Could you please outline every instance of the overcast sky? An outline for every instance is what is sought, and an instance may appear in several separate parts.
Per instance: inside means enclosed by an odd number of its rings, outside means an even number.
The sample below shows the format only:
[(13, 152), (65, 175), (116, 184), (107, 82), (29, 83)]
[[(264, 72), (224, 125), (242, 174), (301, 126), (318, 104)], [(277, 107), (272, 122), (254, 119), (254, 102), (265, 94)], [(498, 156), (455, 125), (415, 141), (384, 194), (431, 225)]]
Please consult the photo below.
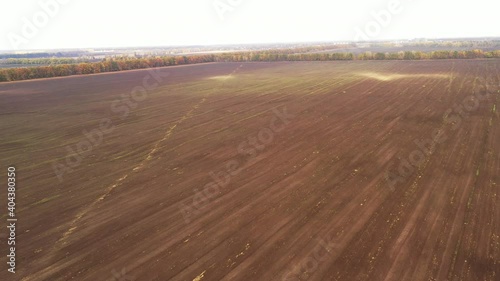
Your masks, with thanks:
[[(500, 36), (499, 0), (458, 1), (454, 0), (351, 0), (347, 1), (323, 0), (144, 0), (137, 1), (101, 0), (2, 0), (1, 5), (2, 15), (0, 19), (0, 50), (54, 49), (67, 48), (117, 47), (222, 44), (327, 41), (350, 40), (367, 38), (371, 40), (390, 39)], [(57, 6), (50, 5), (44, 9), (40, 3), (57, 3)], [(375, 23), (374, 13), (379, 14), (379, 23)], [(392, 1), (392, 8), (387, 8)]]

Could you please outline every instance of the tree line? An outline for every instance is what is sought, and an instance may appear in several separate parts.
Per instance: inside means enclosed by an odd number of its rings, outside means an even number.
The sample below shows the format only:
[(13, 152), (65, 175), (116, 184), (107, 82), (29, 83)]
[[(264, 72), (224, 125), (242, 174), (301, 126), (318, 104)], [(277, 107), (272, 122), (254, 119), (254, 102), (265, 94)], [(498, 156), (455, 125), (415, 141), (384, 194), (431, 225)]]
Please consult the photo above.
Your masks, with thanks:
[(248, 52), (214, 54), (206, 55), (175, 56), (141, 57), (125, 57), (107, 58), (100, 62), (88, 62), (72, 64), (57, 64), (44, 66), (0, 69), (0, 82), (26, 80), (30, 79), (56, 77), (75, 75), (100, 73), (178, 65), (203, 63), (214, 62), (263, 62), (286, 61), (326, 61), (349, 60), (416, 60), (439, 59), (467, 59), (490, 58), (500, 58), (500, 50), (485, 52), (481, 50), (461, 51), (435, 51), (429, 52), (411, 51), (392, 53), (370, 52), (366, 52), (358, 54), (348, 53), (297, 53), (297, 50), (291, 49), (285, 50), (275, 50)]
[(42, 65), (65, 64), (71, 64), (88, 62), (91, 60), (84, 58), (58, 58), (54, 57), (52, 58), (11, 58), (1, 61), (0, 60), (0, 64), (11, 65), (9, 64), (28, 65)]
[(74, 75), (91, 74), (129, 70), (161, 67), (175, 65), (192, 64), (197, 63), (210, 62), (214, 61), (213, 56), (179, 56), (175, 57), (136, 58), (131, 57), (113, 58), (107, 58), (100, 62), (93, 62), (73, 64), (65, 64), (30, 67), (0, 69), (0, 82), (11, 81), (16, 81), (40, 78), (58, 77)]
[(363, 60), (415, 60), (438, 59), (467, 59), (490, 58), (500, 58), (500, 50), (492, 51), (475, 50), (457, 51), (452, 51), (440, 50), (438, 51), (425, 52), (419, 51), (409, 51), (393, 53), (384, 53), (376, 52), (378, 53), (366, 52), (358, 55), (356, 59)]
[(19, 58), (46, 58), (59, 57), (57, 58), (66, 57), (78, 57), (82, 55), (86, 54), (86, 52), (80, 51), (77, 51), (73, 52), (58, 52), (54, 53), (42, 52), (29, 53), (17, 54), (0, 54), (0, 59)]

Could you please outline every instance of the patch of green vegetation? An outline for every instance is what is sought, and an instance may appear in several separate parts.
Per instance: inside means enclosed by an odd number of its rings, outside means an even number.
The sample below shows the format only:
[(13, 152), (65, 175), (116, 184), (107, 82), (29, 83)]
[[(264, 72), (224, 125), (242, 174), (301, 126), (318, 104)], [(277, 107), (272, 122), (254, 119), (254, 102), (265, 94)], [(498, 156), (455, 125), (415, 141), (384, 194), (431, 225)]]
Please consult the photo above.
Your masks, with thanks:
[(44, 198), (41, 200), (36, 202), (31, 206), (35, 206), (38, 205), (43, 204), (52, 200), (61, 196), (59, 193), (58, 195), (57, 195), (50, 197)]

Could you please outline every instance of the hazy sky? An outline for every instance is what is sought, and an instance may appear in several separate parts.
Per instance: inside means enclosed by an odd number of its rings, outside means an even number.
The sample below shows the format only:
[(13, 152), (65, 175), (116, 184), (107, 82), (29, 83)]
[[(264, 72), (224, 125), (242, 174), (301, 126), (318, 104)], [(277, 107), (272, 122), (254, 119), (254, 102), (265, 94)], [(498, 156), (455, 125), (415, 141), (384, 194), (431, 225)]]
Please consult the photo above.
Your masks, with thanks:
[[(352, 40), (361, 36), (372, 40), (425, 37), (430, 38), (500, 36), (499, 0), (458, 1), (452, 0), (354, 0), (347, 1), (323, 0), (145, 0), (137, 1), (109, 0), (3, 0), (1, 5), (2, 15), (0, 19), (0, 50), (108, 47), (188, 45), (212, 44), (292, 42)], [(375, 23), (373, 13), (379, 13), (379, 23)], [(40, 3), (53, 3), (44, 9)], [(365, 35), (359, 35), (359, 30), (363, 31)]]

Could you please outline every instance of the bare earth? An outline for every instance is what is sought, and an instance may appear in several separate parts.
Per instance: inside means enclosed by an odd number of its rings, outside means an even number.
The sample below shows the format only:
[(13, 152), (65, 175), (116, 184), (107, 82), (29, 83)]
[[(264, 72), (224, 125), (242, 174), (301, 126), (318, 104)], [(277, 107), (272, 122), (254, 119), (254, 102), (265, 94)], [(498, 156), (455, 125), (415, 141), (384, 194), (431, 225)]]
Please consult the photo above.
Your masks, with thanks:
[[(224, 63), (156, 69), (158, 81), (140, 100), (130, 100), (130, 92), (152, 73), (148, 70), (0, 84), (0, 176), (3, 180), (9, 164), (15, 165), (18, 172), (17, 210), (18, 222), (16, 275), (7, 272), (5, 235), (2, 239), (0, 280), (367, 280), (500, 280), (500, 93), (500, 60), (451, 60), (443, 61), (402, 61), (259, 63)], [(115, 129), (107, 133), (86, 154), (75, 156), (78, 144), (87, 139), (83, 132), (100, 128), (101, 119), (108, 117)], [(441, 139), (430, 154), (415, 143), (430, 139), (439, 131)], [(52, 165), (75, 164), (58, 179)], [(406, 159), (418, 162), (402, 173), (397, 169)], [(1, 188), (1, 198), (5, 202), (7, 188)]]

